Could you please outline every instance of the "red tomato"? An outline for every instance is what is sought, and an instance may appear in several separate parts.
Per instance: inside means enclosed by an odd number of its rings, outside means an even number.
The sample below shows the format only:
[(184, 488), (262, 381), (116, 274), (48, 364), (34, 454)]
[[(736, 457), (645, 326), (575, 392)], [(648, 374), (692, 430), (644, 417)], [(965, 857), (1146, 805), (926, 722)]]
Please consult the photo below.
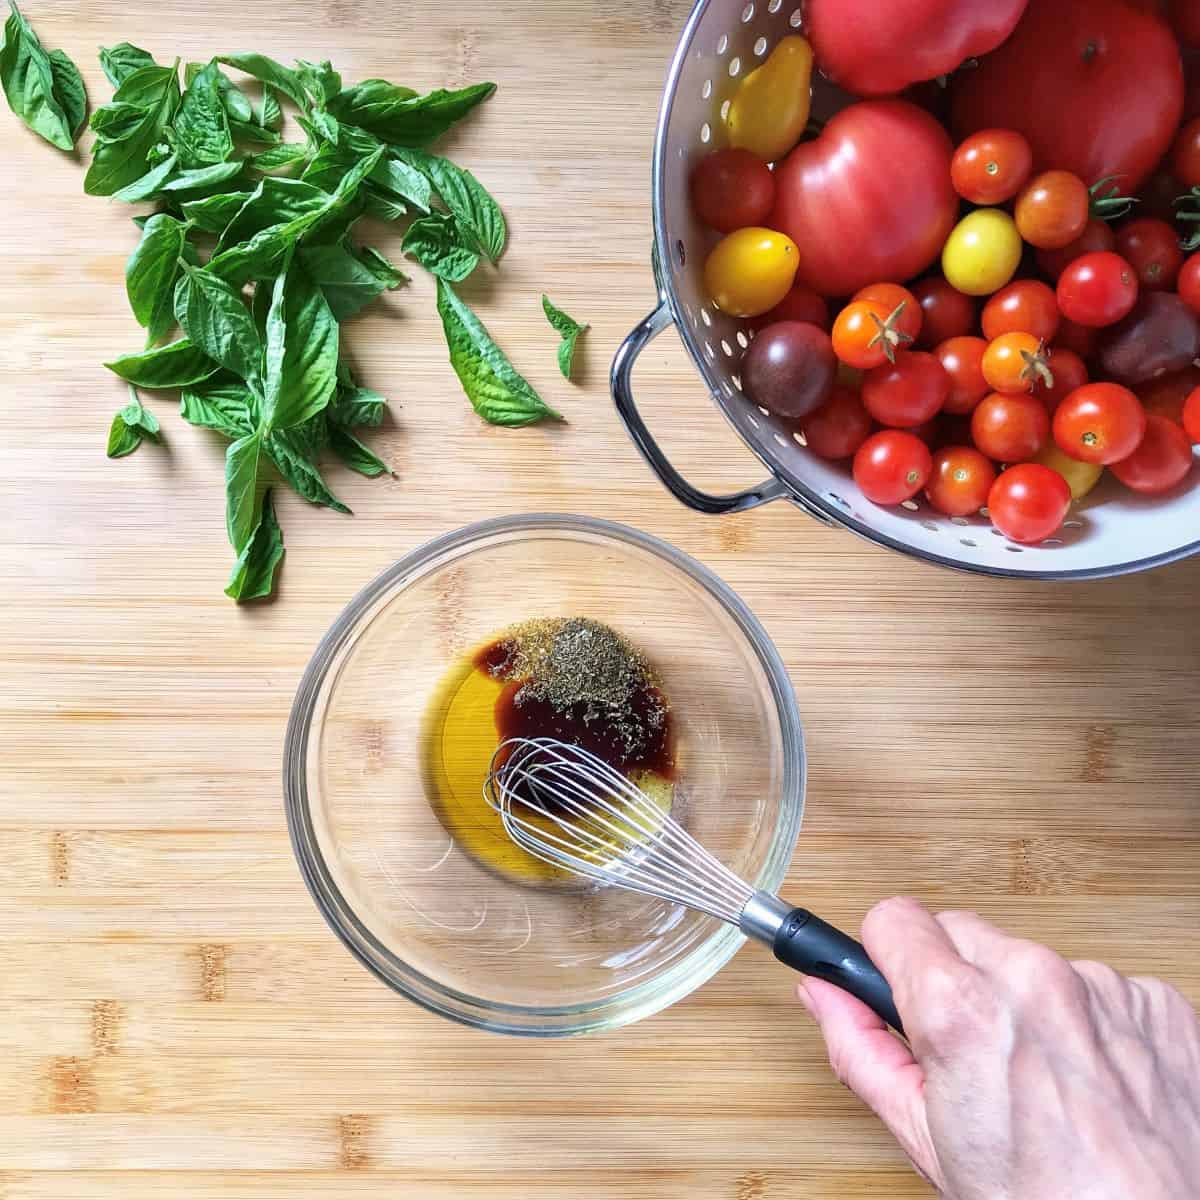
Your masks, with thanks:
[(828, 332), (831, 324), (828, 306), (825, 300), (812, 290), (802, 285), (797, 285), (792, 288), (780, 303), (754, 322), (756, 328), (762, 328), (781, 320), (787, 320), (813, 324)]
[(1057, 332), (1060, 320), (1055, 292), (1046, 284), (1036, 280), (1019, 280), (1007, 285), (988, 299), (982, 311), (982, 326), (984, 337), (990, 340), (1010, 332), (1026, 332), (1049, 343)]
[(987, 345), (984, 339), (971, 336), (957, 336), (942, 342), (933, 352), (945, 371), (950, 383), (943, 410), (953, 414), (969, 414), (990, 389), (983, 375), (982, 364)]
[(1131, 311), (1138, 297), (1137, 273), (1125, 259), (1112, 252), (1097, 252), (1085, 255), (1071, 263), (1059, 277), (1057, 287), (1057, 302), (1062, 315), (1072, 322), (1091, 327), (1103, 327), (1116, 323)]
[(872, 419), (862, 404), (858, 394), (851, 388), (839, 384), (834, 386), (830, 397), (823, 406), (807, 417), (803, 424), (803, 432), (807, 447), (819, 457), (829, 460), (843, 459), (855, 453), (869, 435), (872, 427)]
[(1162, 375), (1138, 386), (1135, 392), (1148, 415), (1153, 413), (1182, 424), (1185, 402), (1192, 391), (1200, 387), (1200, 369), (1193, 365), (1178, 371)]
[(1134, 452), (1125, 458), (1111, 464), (1110, 470), (1126, 486), (1140, 493), (1157, 494), (1171, 489), (1187, 475), (1193, 462), (1192, 448), (1188, 436), (1181, 427), (1163, 417), (1155, 415), (1147, 418), (1144, 436)]
[(1186, 399), (1182, 411), (1182, 425), (1187, 435), (1192, 442), (1200, 444), (1200, 388), (1193, 390)]
[(694, 210), (701, 221), (722, 233), (729, 233), (743, 227), (763, 225), (773, 206), (775, 198), (775, 179), (767, 164), (746, 149), (725, 148), (714, 152), (701, 159), (691, 174), (691, 197)]
[(1035, 258), (1042, 271), (1056, 281), (1065, 268), (1076, 259), (1087, 253), (1114, 250), (1115, 237), (1108, 223), (1099, 218), (1090, 218), (1079, 236), (1062, 248), (1050, 250), (1039, 250)]
[(1090, 197), (1087, 186), (1078, 176), (1064, 170), (1051, 170), (1037, 175), (1024, 186), (1016, 198), (1014, 216), (1018, 231), (1026, 242), (1040, 249), (1059, 249), (1069, 244), (1082, 234), (1089, 218)]
[(992, 463), (976, 449), (962, 446), (949, 446), (934, 452), (930, 478), (926, 488), (926, 497), (935, 509), (949, 516), (966, 516), (976, 513), (985, 504), (996, 473)]
[(847, 91), (860, 96), (886, 96), (900, 91), (911, 84), (951, 74), (965, 59), (989, 53), (1012, 33), (1027, 0), (896, 0), (883, 20), (876, 0), (809, 0), (805, 12), (805, 28), (821, 71)]
[(912, 433), (895, 430), (884, 430), (871, 435), (856, 452), (853, 463), (853, 477), (867, 499), (882, 505), (897, 504), (912, 497), (926, 484), (932, 468), (932, 460), (928, 447)]
[(1135, 394), (1118, 384), (1099, 382), (1085, 384), (1062, 400), (1054, 414), (1053, 431), (1055, 442), (1064, 453), (1085, 462), (1107, 465), (1129, 456), (1137, 447), (1145, 431), (1147, 416)]
[(1032, 150), (1024, 136), (1011, 130), (987, 129), (973, 134), (962, 142), (954, 153), (951, 165), (952, 182), (958, 194), (972, 203), (988, 206), (1000, 204), (1015, 195), (1031, 174), (1033, 163)]
[(1170, 23), (1182, 45), (1190, 49), (1200, 49), (1200, 2), (1196, 0), (1168, 0), (1168, 14)]
[(920, 351), (899, 351), (894, 363), (885, 363), (869, 371), (864, 378), (862, 388), (862, 401), (868, 412), (881, 424), (902, 428), (912, 428), (929, 420), (941, 411), (949, 391), (950, 381), (939, 360), (929, 353)]
[(1172, 145), (1170, 157), (1170, 164), (1173, 175), (1187, 188), (1200, 186), (1200, 118), (1194, 118), (1181, 127)]
[(1200, 253), (1195, 253), (1186, 259), (1180, 269), (1177, 280), (1177, 291), (1179, 295), (1195, 313), (1200, 314)]
[(1086, 360), (1093, 354), (1098, 336), (1098, 329), (1081, 325), (1064, 318), (1060, 321), (1059, 329), (1053, 344), (1052, 350), (1067, 349)]
[[(1031, 0), (1013, 35), (972, 70), (959, 72), (951, 80), (953, 129), (959, 138), (984, 128), (1016, 129), (1029, 140), (1037, 169), (1059, 168), (1072, 172), (1090, 185), (1107, 175), (1119, 175), (1122, 189), (1133, 194), (1167, 151), (1180, 118), (1184, 92), (1182, 67), (1176, 39), (1162, 21), (1122, 0)], [(851, 39), (861, 33), (857, 23), (847, 23), (844, 36)], [(892, 21), (874, 21), (886, 36), (897, 27)]]
[(879, 305), (888, 315), (889, 328), (894, 329), (900, 336), (900, 341), (907, 345), (917, 339), (921, 328), (923, 315), (920, 305), (912, 292), (897, 284), (884, 282), (868, 285), (854, 294), (852, 301), (868, 301)]
[(971, 424), (972, 440), (981, 452), (997, 462), (1019, 462), (1033, 457), (1042, 447), (1050, 433), (1050, 420), (1044, 404), (1032, 395), (993, 393), (983, 399), (972, 413)]
[(1032, 543), (1046, 539), (1060, 527), (1069, 510), (1071, 494), (1068, 484), (1057, 472), (1039, 464), (1025, 463), (1010, 468), (999, 475), (989, 493), (987, 504), (992, 524), (1013, 542)]
[(1124, 224), (1116, 233), (1116, 250), (1133, 268), (1137, 276), (1139, 287), (1144, 290), (1171, 290), (1174, 286), (1184, 258), (1174, 226), (1163, 220), (1154, 218), (1140, 218)]
[(1053, 415), (1061, 401), (1074, 390), (1089, 381), (1089, 374), (1086, 366), (1081, 357), (1069, 349), (1056, 347), (1051, 350), (1048, 364), (1054, 380), (1050, 386), (1040, 379), (1035, 385), (1033, 394), (1045, 404), (1049, 414)]
[(921, 329), (915, 344), (921, 349), (930, 349), (948, 339), (970, 333), (974, 327), (976, 312), (975, 300), (954, 288), (941, 276), (931, 276), (916, 282), (911, 289), (922, 310), (923, 317)]
[(777, 200), (769, 223), (804, 247), (797, 279), (823, 295), (848, 295), (877, 280), (913, 278), (936, 259), (958, 216), (958, 198), (949, 180), (951, 145), (945, 131), (929, 114), (902, 100), (851, 103), (831, 118), (820, 135), (797, 146), (776, 170)]
[[(1170, 221), (1174, 218), (1176, 200), (1186, 189), (1169, 171), (1161, 169), (1154, 172), (1138, 191), (1137, 215), (1156, 217)], [(1200, 115), (1200, 108), (1195, 113), (1189, 114), (1185, 113), (1185, 119), (1189, 116)], [(1200, 100), (1200, 88), (1195, 88), (1197, 100)]]
[(989, 386), (997, 392), (1012, 394), (1032, 391), (1037, 382), (1053, 383), (1048, 365), (1048, 356), (1042, 340), (1026, 332), (1009, 332), (1001, 335), (989, 342), (982, 359), (982, 372)]

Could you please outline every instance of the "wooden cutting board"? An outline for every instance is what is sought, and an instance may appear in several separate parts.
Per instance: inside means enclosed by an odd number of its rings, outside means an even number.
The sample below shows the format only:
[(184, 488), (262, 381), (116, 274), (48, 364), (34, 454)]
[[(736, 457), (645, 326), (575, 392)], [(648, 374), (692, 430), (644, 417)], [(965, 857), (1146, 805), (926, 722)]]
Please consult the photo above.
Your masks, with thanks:
[[(141, 343), (123, 296), (122, 265), (136, 237), (126, 206), (82, 195), (82, 166), (0, 117), (7, 180), (0, 202), (0, 355), (8, 414), (0, 449), (0, 565), (7, 582), (0, 705), (0, 1196), (5, 1200), (266, 1200), (270, 1198), (863, 1200), (927, 1195), (874, 1118), (829, 1075), (818, 1036), (791, 997), (792, 979), (753, 948), (676, 1009), (617, 1034), (562, 1043), (507, 1040), (452, 1026), (392, 995), (357, 965), (324, 926), (293, 867), (280, 800), (281, 743), (294, 687), (316, 641), (358, 586), (428, 537), (481, 516), (544, 509), (596, 514), (641, 526), (704, 560), (741, 592), (777, 640), (800, 696), (811, 760), (808, 812), (789, 892), (852, 928), (876, 899), (905, 890), (936, 906), (971, 906), (1016, 931), (1133, 972), (1163, 973), (1200, 1000), (1200, 805), (1195, 724), (1200, 707), (1199, 560), (1132, 578), (1066, 587), (957, 576), (882, 552), (779, 506), (728, 520), (705, 519), (679, 508), (652, 479), (620, 427), (606, 392), (607, 365), (621, 337), (651, 304), (649, 158), (662, 77), (687, 6), (678, 0), (619, 6), (578, 0), (396, 4), (134, 0), (121, 4), (30, 0), (25, 9), (49, 47), (63, 46), (82, 66), (95, 104), (108, 98), (94, 49), (128, 39), (169, 60), (241, 49), (334, 61), (351, 80), (378, 75), (424, 87), (494, 78), (501, 91), (449, 144), (503, 199), (514, 237), (501, 271), (463, 289), (519, 367), (571, 421), (565, 428), (508, 432), (479, 424), (448, 370), (427, 277), (389, 298), (347, 331), (364, 380), (397, 403), (397, 419), (375, 440), (400, 478), (371, 482), (332, 468), (331, 482), (358, 514), (349, 519), (279, 496), (288, 554), (277, 603), (238, 610), (221, 593), (230, 558), (222, 521), (221, 446), (155, 400), (168, 440), (116, 463), (104, 459), (106, 428), (123, 392), (99, 363)], [(652, 424), (693, 478), (717, 489), (750, 483), (759, 472), (705, 398), (677, 342), (666, 336), (648, 354), (637, 381)], [(559, 379), (541, 291), (588, 322), (578, 386)]]

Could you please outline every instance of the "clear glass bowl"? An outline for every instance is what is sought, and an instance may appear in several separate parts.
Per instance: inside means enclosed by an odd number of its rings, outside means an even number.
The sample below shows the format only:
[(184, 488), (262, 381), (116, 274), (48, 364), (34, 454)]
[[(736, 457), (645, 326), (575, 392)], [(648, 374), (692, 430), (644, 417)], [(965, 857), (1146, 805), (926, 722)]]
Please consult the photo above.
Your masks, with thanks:
[(355, 955), (390, 986), (427, 1008), (468, 1024), (508, 1033), (553, 1036), (614, 1027), (658, 1012), (710, 978), (743, 943), (739, 930), (655, 899), (596, 885), (528, 887), (485, 869), (455, 845), (433, 812), (419, 759), (422, 729), (430, 699), (454, 662), (510, 624), (536, 616), (585, 616), (607, 622), (641, 648), (659, 673), (676, 717), (678, 773), (674, 814), (725, 862), (759, 888), (778, 890), (793, 852), (802, 814), (805, 770), (802, 730), (788, 676), (766, 633), (738, 597), (707, 569), (655, 538), (618, 525), (582, 517), (534, 515), (485, 521), (437, 539), (390, 568), (354, 598), (320, 644), (298, 690), (286, 737), (284, 786), (289, 827), (301, 870), (325, 918)]

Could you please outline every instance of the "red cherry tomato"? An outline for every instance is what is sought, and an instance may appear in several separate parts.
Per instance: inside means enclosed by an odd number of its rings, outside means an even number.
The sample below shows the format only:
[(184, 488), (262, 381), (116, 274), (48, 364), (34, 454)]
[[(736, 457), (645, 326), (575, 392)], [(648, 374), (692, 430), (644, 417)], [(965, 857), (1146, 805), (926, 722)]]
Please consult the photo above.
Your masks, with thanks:
[(1026, 332), (1049, 343), (1057, 332), (1060, 320), (1055, 292), (1047, 284), (1031, 279), (1022, 279), (1009, 284), (992, 295), (984, 305), (981, 320), (984, 337), (991, 340), (1010, 332)]
[(1200, 49), (1200, 4), (1195, 0), (1169, 0), (1167, 5), (1169, 21), (1181, 44), (1188, 49)]
[(875, 303), (887, 312), (891, 326), (899, 333), (902, 342), (907, 345), (917, 339), (922, 325), (923, 313), (919, 303), (911, 291), (895, 283), (884, 282), (867, 285), (854, 294), (852, 301), (866, 301)]
[(761, 159), (744, 149), (726, 148), (714, 152), (701, 159), (693, 170), (691, 178), (691, 197), (694, 210), (703, 223), (723, 233), (730, 233), (740, 228), (764, 224), (774, 204), (776, 187), (773, 173)]
[(891, 427), (912, 428), (929, 420), (941, 411), (949, 391), (950, 381), (939, 360), (931, 353), (920, 351), (899, 351), (894, 363), (884, 363), (868, 372), (864, 378), (862, 388), (862, 401), (868, 412), (880, 423)]
[(1200, 387), (1190, 392), (1185, 401), (1182, 412), (1182, 425), (1187, 435), (1193, 443), (1200, 443)]
[(1107, 465), (1129, 456), (1137, 447), (1145, 431), (1147, 417), (1142, 405), (1134, 393), (1118, 384), (1099, 382), (1085, 384), (1062, 400), (1054, 414), (1053, 431), (1055, 441), (1063, 452), (1082, 461)]
[(1186, 188), (1200, 186), (1200, 118), (1194, 118), (1183, 125), (1176, 136), (1171, 148), (1170, 157), (1170, 167), (1173, 174)]
[(812, 324), (828, 332), (831, 324), (831, 320), (828, 305), (824, 298), (803, 285), (797, 284), (788, 292), (780, 303), (753, 322), (756, 328), (763, 328), (778, 321), (786, 320)]
[(1200, 314), (1200, 253), (1195, 253), (1186, 259), (1180, 269), (1177, 280), (1177, 293), (1194, 312)]
[(871, 432), (872, 420), (855, 391), (847, 386), (837, 384), (825, 404), (807, 417), (803, 424), (803, 432), (807, 446), (815, 455), (828, 460), (843, 459), (855, 453)]
[(1094, 351), (1099, 334), (1098, 329), (1078, 324), (1065, 318), (1060, 321), (1058, 332), (1053, 343), (1052, 350), (1068, 349), (1083, 359), (1088, 359)]
[(1165, 417), (1179, 424), (1183, 424), (1183, 414), (1186, 400), (1192, 391), (1200, 387), (1200, 368), (1192, 365), (1181, 370), (1160, 375), (1149, 381), (1136, 386), (1136, 394), (1148, 415), (1154, 413)]
[(1024, 463), (1010, 468), (999, 475), (989, 492), (987, 504), (992, 524), (1014, 542), (1033, 543), (1047, 538), (1060, 527), (1069, 510), (1071, 494), (1068, 484), (1057, 472), (1040, 464)]
[(916, 282), (911, 289), (922, 310), (923, 318), (920, 332), (915, 343), (918, 348), (929, 349), (950, 338), (968, 334), (974, 328), (976, 313), (975, 300), (954, 288), (941, 276), (931, 276)]
[(1175, 229), (1166, 221), (1154, 218), (1140, 218), (1121, 226), (1116, 235), (1116, 250), (1133, 268), (1137, 276), (1139, 287), (1144, 290), (1169, 290), (1174, 287), (1184, 258)]
[(1032, 395), (993, 393), (984, 398), (975, 409), (971, 418), (971, 434), (976, 448), (995, 461), (1008, 463), (1024, 461), (1034, 456), (1042, 447), (1050, 433), (1050, 419), (1043, 403)]
[(1098, 252), (1085, 255), (1071, 263), (1060, 275), (1057, 286), (1057, 302), (1062, 315), (1072, 322), (1091, 327), (1103, 327), (1119, 321), (1131, 311), (1137, 299), (1138, 287), (1136, 272), (1125, 259), (1112, 252)]
[(1113, 251), (1115, 244), (1115, 237), (1108, 223), (1099, 218), (1090, 218), (1080, 235), (1061, 249), (1039, 250), (1036, 255), (1036, 260), (1041, 270), (1056, 282), (1063, 270), (1075, 260), (1085, 254), (1102, 251)]
[(996, 473), (992, 463), (976, 449), (963, 446), (948, 446), (933, 453), (932, 471), (926, 489), (926, 497), (935, 509), (949, 516), (966, 516), (977, 512), (985, 504)]
[(1022, 188), (1015, 201), (1014, 216), (1018, 231), (1026, 242), (1040, 249), (1057, 249), (1069, 244), (1083, 232), (1089, 217), (1090, 198), (1086, 184), (1076, 175), (1064, 170), (1050, 170), (1034, 177)]
[(1188, 474), (1193, 462), (1192, 447), (1188, 436), (1181, 427), (1161, 416), (1154, 415), (1147, 418), (1144, 436), (1135, 451), (1124, 459), (1111, 464), (1110, 470), (1126, 486), (1140, 493), (1157, 494), (1173, 488)]
[(989, 342), (983, 356), (982, 369), (985, 380), (994, 391), (1006, 393), (1030, 392), (1039, 380), (1049, 383), (1048, 355), (1042, 340), (1027, 332), (1011, 332), (1002, 334)]
[(1069, 349), (1056, 347), (1051, 351), (1048, 364), (1053, 377), (1053, 383), (1049, 386), (1043, 381), (1038, 381), (1035, 385), (1033, 394), (1045, 404), (1048, 412), (1052, 416), (1063, 399), (1077, 388), (1088, 382), (1089, 374), (1086, 365), (1080, 356)]
[(986, 129), (971, 135), (959, 145), (951, 161), (951, 178), (956, 191), (963, 198), (975, 204), (989, 206), (1000, 204), (1015, 195), (1032, 173), (1034, 155), (1024, 135), (1011, 130)]
[(895, 430), (883, 430), (870, 436), (856, 452), (853, 463), (853, 477), (865, 496), (874, 503), (884, 505), (898, 504), (916, 494), (927, 482), (933, 466), (929, 448), (912, 433)]
[(982, 370), (983, 357), (988, 344), (981, 338), (970, 336), (957, 336), (940, 343), (933, 353), (941, 364), (949, 380), (949, 388), (943, 408), (945, 412), (953, 414), (969, 414), (990, 390)]

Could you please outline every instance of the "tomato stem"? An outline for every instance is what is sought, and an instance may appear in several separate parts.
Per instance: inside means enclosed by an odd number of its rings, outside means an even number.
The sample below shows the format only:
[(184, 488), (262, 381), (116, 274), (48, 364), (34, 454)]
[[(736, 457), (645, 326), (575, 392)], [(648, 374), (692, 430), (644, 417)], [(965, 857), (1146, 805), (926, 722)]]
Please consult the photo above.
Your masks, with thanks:
[(902, 300), (886, 318), (881, 320), (873, 310), (869, 314), (876, 327), (876, 332), (867, 344), (869, 348), (882, 342), (885, 356), (890, 363), (895, 363), (895, 352), (898, 347), (913, 342), (913, 336), (896, 327), (900, 317), (905, 309), (907, 301)]
[[(1138, 200), (1134, 197), (1122, 195), (1119, 190), (1119, 186), (1115, 181), (1121, 177), (1118, 173), (1100, 179), (1088, 189), (1090, 198), (1089, 211), (1091, 216), (1107, 221), (1114, 220), (1127, 214)], [(1108, 184), (1112, 184), (1105, 192), (1100, 190)]]
[(1020, 373), (1020, 378), (1029, 383), (1030, 391), (1034, 390), (1035, 385), (1040, 382), (1048, 389), (1053, 388), (1054, 384), (1054, 376), (1049, 364), (1049, 354), (1046, 350), (1044, 341), (1039, 341), (1037, 349), (1032, 352), (1022, 349), (1020, 353), (1024, 364)]

